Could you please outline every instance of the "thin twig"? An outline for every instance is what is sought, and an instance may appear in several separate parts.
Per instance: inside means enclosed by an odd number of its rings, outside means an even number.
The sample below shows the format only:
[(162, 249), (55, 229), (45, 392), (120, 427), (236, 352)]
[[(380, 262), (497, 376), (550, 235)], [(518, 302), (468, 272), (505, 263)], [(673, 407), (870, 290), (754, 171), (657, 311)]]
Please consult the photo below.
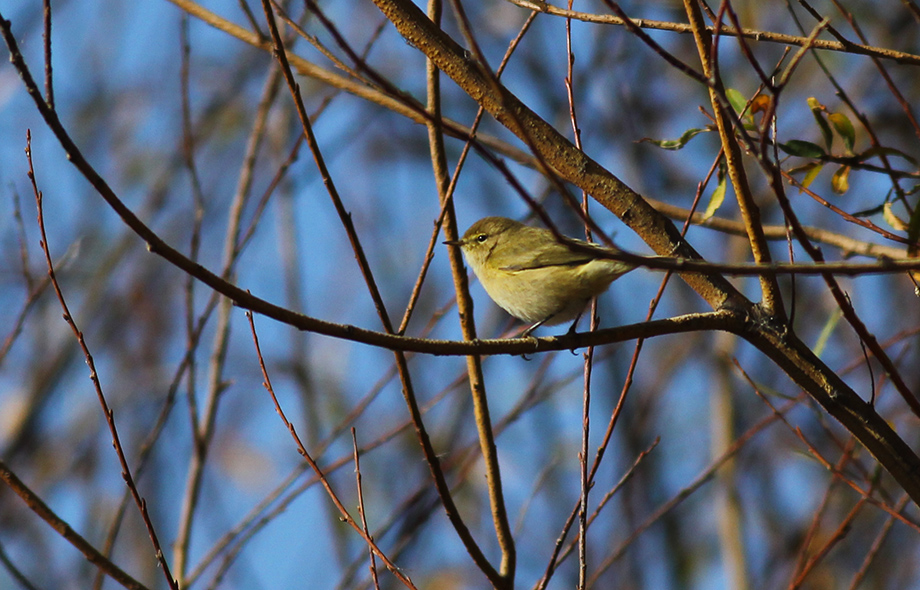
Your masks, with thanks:
[[(848, 590), (856, 590), (864, 579), (867, 573), (868, 569), (873, 563), (883, 543), (887, 538), (892, 528), (896, 521), (894, 517), (889, 516), (885, 521), (869, 548), (863, 561), (858, 570), (854, 575)], [(899, 512), (903, 510), (911, 499), (905, 493), (894, 507)]]
[[(884, 48), (839, 41), (819, 40), (815, 45), (816, 49), (876, 57), (893, 60), (899, 63), (916, 65), (920, 64), (920, 55)], [(627, 21), (619, 16), (573, 11), (554, 6), (543, 0), (507, 0), (519, 6), (553, 16), (563, 17), (598, 24), (625, 26)], [(745, 28), (740, 30), (740, 35), (755, 41), (800, 46), (808, 44), (807, 37)], [(663, 21), (648, 19), (632, 19), (633, 25), (645, 29), (670, 31), (682, 34), (689, 34), (693, 31), (687, 23)], [(728, 36), (739, 36), (739, 29), (732, 27), (722, 27), (721, 34)], [(714, 26), (707, 26), (707, 31), (714, 32)]]
[[(624, 554), (627, 548), (643, 533), (666, 514), (675, 508), (702, 486), (713, 478), (717, 470), (725, 463), (734, 457), (752, 437), (781, 418), (774, 414), (766, 416), (735, 440), (733, 444), (714, 460), (687, 485), (683, 488), (669, 500), (660, 506), (637, 527), (628, 537), (612, 550), (608, 556), (594, 573), (590, 581), (591, 585)], [(785, 412), (798, 403), (794, 401), (782, 407), (780, 412)]]
[(351, 527), (364, 539), (370, 550), (376, 554), (393, 574), (398, 579), (408, 588), (416, 588), (408, 576), (402, 573), (398, 567), (392, 563), (372, 539), (353, 518), (340, 500), (323, 471), (303, 444), (294, 426), (287, 418), (274, 392), (267, 369), (264, 362), (252, 314), (247, 311), (246, 316), (250, 326), (255, 350), (264, 381), (263, 386), (269, 394), (276, 412), (293, 439), (299, 452), (319, 479), (331, 500), (341, 515), (343, 521)]
[[(579, 454), (580, 489), (580, 506), (578, 510), (579, 533), (578, 540), (578, 590), (585, 590), (587, 579), (587, 542), (588, 522), (587, 518), (589, 495), (592, 484), (588, 475), (588, 461), (590, 433), (591, 381), (594, 353), (594, 347), (588, 347), (584, 353), (583, 380), (582, 442)], [(575, 57), (572, 49), (571, 18), (565, 20), (565, 31), (567, 74), (564, 80), (575, 146), (579, 151), (583, 149), (580, 129), (578, 123), (574, 92), (574, 69)], [(596, 331), (598, 320), (596, 297), (591, 300), (589, 331)], [(588, 207), (589, 200), (587, 192), (582, 191), (582, 209), (585, 219), (589, 217)], [(591, 242), (593, 236), (589, 225), (585, 223), (585, 241)], [(571, 11), (573, 0), (568, 0), (568, 7)]]
[[(362, 479), (360, 468), (360, 455), (356, 437), (356, 430), (353, 426), (351, 429), (356, 480), (356, 484), (358, 503), (358, 508), (362, 530), (367, 537), (373, 541), (373, 537), (368, 530), (363, 492)], [(376, 565), (376, 558), (372, 549), (369, 548), (369, 555), (370, 561), (369, 568), (375, 588), (380, 589)]]
[(893, 517), (916, 531), (920, 532), (920, 524), (912, 521), (891, 506), (887, 502), (881, 501), (872, 496), (872, 490), (863, 489), (846, 473), (837, 469), (828, 459), (824, 457), (805, 435), (800, 428), (796, 427), (789, 423), (785, 415), (785, 410), (776, 408), (737, 362), (735, 363), (742, 375), (748, 382), (754, 391), (770, 408), (773, 412), (775, 417), (779, 418), (793, 434), (795, 434), (808, 450), (811, 455), (832, 475), (854, 490), (861, 496)]
[[(223, 377), (229, 342), (232, 302), (226, 298), (218, 301), (216, 325), (207, 377), (207, 394), (201, 416), (198, 416), (198, 401), (193, 397), (188, 397), (188, 411), (196, 417), (189, 420), (198, 427), (191, 432), (194, 441), (192, 459), (188, 471), (174, 552), (177, 572), (184, 583), (192, 531), (200, 497), (202, 483), (222, 395), (227, 385)], [(243, 213), (250, 198), (256, 162), (268, 122), (269, 111), (277, 96), (279, 83), (277, 68), (271, 68), (267, 74), (257, 110), (257, 115), (248, 139), (235, 190), (228, 213), (228, 220), (223, 247), (223, 267), (222, 277), (226, 279), (233, 277), (235, 264), (240, 254), (240, 241)]]
[(146, 501), (137, 490), (129, 465), (120, 440), (114, 418), (114, 412), (107, 403), (95, 365), (93, 358), (80, 330), (70, 312), (56, 277), (45, 230), (42, 201), (44, 197), (38, 187), (32, 162), (30, 133), (27, 132), (27, 143), (26, 152), (28, 163), (28, 175), (34, 192), (38, 214), (38, 224), (41, 238), (40, 245), (44, 253), (50, 281), (63, 311), (64, 319), (72, 330), (83, 353), (86, 363), (90, 370), (90, 376), (112, 438), (112, 443), (122, 470), (122, 475), (139, 511), (154, 549), (156, 559), (161, 568), (171, 590), (178, 590), (178, 583), (172, 576), (147, 508)]
[[(392, 335), (394, 330), (350, 216), (344, 207), (329, 173), (303, 104), (299, 89), (289, 65), (285, 48), (276, 24), (269, 0), (261, 0), (269, 28), (276, 57), (287, 82), (310, 149), (331, 200), (347, 233), (366, 284), (385, 332)], [(403, 394), (415, 426), (417, 436), (437, 490), (450, 520), (470, 555), (490, 580), (500, 580), (501, 576), (491, 566), (461, 517), (452, 497), (437, 456), (423, 423), (421, 414), (409, 374), (406, 358), (403, 351), (394, 351)], [(308, 0), (307, 6), (341, 43), (348, 47), (337, 31), (314, 3)], [(359, 56), (349, 48), (350, 58), (360, 60)]]

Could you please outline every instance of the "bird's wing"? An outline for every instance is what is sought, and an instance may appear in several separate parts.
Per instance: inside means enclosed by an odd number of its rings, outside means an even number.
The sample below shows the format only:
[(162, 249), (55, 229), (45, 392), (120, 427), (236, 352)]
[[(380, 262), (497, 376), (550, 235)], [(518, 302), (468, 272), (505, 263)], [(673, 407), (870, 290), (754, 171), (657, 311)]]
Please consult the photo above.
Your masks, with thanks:
[[(507, 271), (517, 271), (535, 269), (556, 266), (575, 266), (587, 263), (598, 257), (589, 252), (572, 248), (564, 242), (556, 242), (550, 246), (542, 248), (541, 251), (534, 251), (525, 245), (519, 245), (503, 244), (502, 255), (497, 257), (495, 261), (498, 267)], [(572, 242), (584, 247), (593, 248), (597, 246), (584, 241), (566, 238)]]

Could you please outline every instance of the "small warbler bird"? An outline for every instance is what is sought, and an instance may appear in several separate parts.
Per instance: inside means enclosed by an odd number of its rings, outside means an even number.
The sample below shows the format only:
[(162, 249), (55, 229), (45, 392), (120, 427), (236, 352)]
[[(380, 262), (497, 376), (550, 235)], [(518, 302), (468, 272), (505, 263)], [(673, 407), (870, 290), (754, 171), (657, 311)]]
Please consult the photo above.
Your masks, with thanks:
[(532, 324), (521, 336), (526, 338), (540, 325), (550, 326), (573, 321), (569, 333), (574, 332), (576, 323), (589, 300), (605, 291), (613, 281), (634, 268), (626, 263), (598, 256), (611, 251), (596, 244), (570, 238), (560, 240), (549, 230), (525, 225), (514, 220), (502, 217), (486, 217), (474, 223), (465, 233), (462, 239), (443, 242), (447, 244), (459, 246), (472, 269), (493, 301), (514, 317)]

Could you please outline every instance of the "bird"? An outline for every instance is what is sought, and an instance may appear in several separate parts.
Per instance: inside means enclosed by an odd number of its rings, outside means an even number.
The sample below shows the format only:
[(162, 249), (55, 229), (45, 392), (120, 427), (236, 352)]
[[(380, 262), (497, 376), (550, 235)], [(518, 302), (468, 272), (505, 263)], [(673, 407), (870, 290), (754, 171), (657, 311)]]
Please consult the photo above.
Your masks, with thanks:
[(560, 238), (548, 229), (530, 226), (506, 217), (489, 216), (475, 221), (459, 240), (449, 240), (443, 243), (460, 247), (466, 260), (492, 300), (512, 316), (531, 325), (521, 335), (528, 338), (539, 326), (552, 326), (572, 321), (569, 333), (574, 332), (577, 322), (590, 299), (604, 292), (614, 280), (633, 269), (632, 265), (603, 256), (617, 251), (590, 242), (566, 237)]

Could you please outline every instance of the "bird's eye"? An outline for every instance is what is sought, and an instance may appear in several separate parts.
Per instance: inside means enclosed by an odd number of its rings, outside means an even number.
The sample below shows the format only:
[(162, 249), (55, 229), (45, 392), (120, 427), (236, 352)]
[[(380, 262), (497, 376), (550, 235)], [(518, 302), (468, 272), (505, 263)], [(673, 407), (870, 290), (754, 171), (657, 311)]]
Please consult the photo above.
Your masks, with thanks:
[(487, 234), (479, 234), (475, 238), (477, 242), (481, 243), (485, 242), (488, 238)]

